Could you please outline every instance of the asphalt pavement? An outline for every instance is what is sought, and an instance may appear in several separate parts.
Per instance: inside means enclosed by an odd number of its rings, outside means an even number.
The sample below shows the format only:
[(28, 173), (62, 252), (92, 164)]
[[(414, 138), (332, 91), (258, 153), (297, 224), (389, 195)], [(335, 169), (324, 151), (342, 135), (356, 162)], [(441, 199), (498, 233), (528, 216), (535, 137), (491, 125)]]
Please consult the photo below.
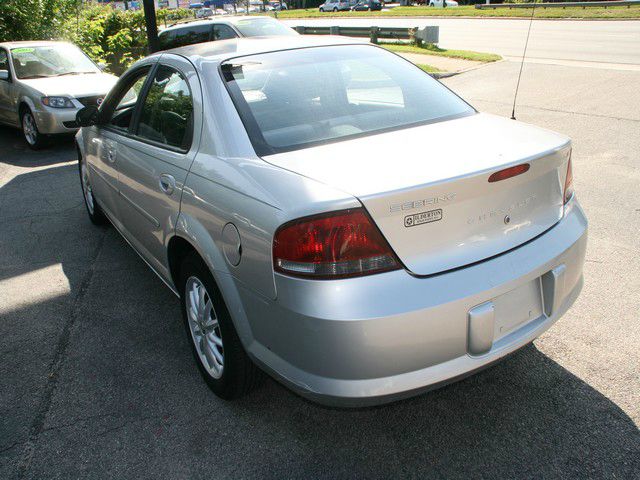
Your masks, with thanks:
[[(573, 138), (575, 188), (591, 222), (583, 293), (571, 310), (535, 343), (483, 373), (418, 397), (377, 408), (351, 410), (327, 409), (301, 399), (271, 379), (245, 399), (229, 403), (214, 397), (198, 375), (182, 328), (178, 301), (112, 228), (94, 228), (84, 210), (73, 149), (66, 139), (41, 152), (29, 152), (16, 131), (0, 127), (0, 466), (1, 479), (176, 478), (640, 478), (640, 329), (637, 322), (640, 311), (640, 194), (640, 96), (638, 72), (531, 64), (525, 66), (517, 118), (568, 134)], [(480, 110), (508, 116), (518, 65), (510, 61), (479, 68), (444, 81)], [(429, 163), (429, 145), (419, 153)]]
[[(527, 49), (527, 57), (531, 63), (555, 63), (572, 66), (586, 66), (598, 68), (640, 71), (640, 21), (610, 21), (534, 20)], [(513, 19), (407, 18), (392, 17), (388, 18), (329, 18), (323, 19), (295, 19), (283, 21), (290, 26), (307, 25), (406, 27), (439, 26), (440, 41), (439, 46), (448, 49), (459, 49), (495, 53), (509, 59), (521, 58), (523, 52), (529, 26), (529, 21), (525, 19)]]

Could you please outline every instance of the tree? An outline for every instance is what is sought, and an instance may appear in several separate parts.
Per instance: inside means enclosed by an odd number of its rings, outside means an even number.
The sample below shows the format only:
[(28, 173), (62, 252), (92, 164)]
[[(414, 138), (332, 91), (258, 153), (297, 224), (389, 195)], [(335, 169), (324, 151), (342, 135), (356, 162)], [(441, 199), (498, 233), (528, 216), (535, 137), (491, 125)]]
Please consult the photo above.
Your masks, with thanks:
[(81, 0), (0, 0), (0, 41), (33, 40), (48, 39), (54, 37), (61, 27), (63, 23), (71, 17), (75, 18), (78, 10), (81, 6)]

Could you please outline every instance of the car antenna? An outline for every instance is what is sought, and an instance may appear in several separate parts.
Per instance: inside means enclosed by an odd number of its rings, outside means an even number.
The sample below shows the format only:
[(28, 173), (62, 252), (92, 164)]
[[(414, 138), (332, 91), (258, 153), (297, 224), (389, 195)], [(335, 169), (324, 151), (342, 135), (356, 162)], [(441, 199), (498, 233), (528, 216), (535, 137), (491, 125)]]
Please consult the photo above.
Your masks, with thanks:
[(517, 97), (521, 78), (522, 73), (526, 55), (531, 29), (535, 11), (536, 4), (536, 0), (534, 0), (530, 18), (530, 21), (527, 33), (524, 49), (523, 53), (516, 87), (514, 95), (513, 105), (511, 119), (516, 120), (515, 114), (516, 104)]

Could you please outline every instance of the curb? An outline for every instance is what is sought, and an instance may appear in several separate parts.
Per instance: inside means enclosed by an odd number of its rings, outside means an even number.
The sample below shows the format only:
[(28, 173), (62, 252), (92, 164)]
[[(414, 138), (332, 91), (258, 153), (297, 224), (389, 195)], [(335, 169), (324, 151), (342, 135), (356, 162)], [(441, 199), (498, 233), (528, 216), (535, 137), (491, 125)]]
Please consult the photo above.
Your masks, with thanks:
[(496, 64), (507, 61), (502, 57), (501, 59), (493, 62), (487, 62), (464, 69), (459, 71), (453, 72), (435, 72), (431, 74), (433, 78), (440, 79), (448, 78), (456, 75), (464, 73)]
[[(416, 15), (412, 16), (398, 15), (381, 15), (377, 16), (335, 16), (299, 17), (290, 17), (280, 18), (276, 18), (281, 21), (298, 20), (315, 20), (327, 18), (352, 19), (392, 19), (396, 18), (401, 19), (476, 19), (501, 20), (523, 20), (530, 21), (530, 17), (522, 16), (515, 16), (511, 17), (507, 16), (502, 17), (496, 16), (454, 16)], [(585, 21), (593, 21), (597, 22), (604, 21), (640, 21), (640, 17), (634, 18), (622, 17), (624, 18), (599, 18), (593, 17), (589, 18), (571, 17), (534, 17), (533, 21), (574, 21), (578, 22)]]

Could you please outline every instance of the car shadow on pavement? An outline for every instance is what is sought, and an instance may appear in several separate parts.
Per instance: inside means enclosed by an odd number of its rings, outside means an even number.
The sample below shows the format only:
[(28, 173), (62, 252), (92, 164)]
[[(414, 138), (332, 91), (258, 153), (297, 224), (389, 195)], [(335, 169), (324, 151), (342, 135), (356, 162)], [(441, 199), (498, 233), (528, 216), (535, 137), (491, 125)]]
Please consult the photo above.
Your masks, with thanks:
[(46, 147), (41, 150), (35, 151), (29, 148), (20, 130), (4, 126), (0, 126), (0, 145), (2, 145), (0, 152), (0, 163), (4, 163), (22, 167), (38, 167), (58, 164), (59, 163), (78, 159), (74, 151), (71, 157), (69, 155), (69, 149), (74, 143), (73, 135), (57, 135), (49, 138)]
[[(380, 407), (350, 410), (325, 408), (306, 401), (269, 379), (257, 390), (239, 401), (227, 402), (214, 397), (198, 374), (181, 322), (178, 301), (112, 228), (95, 228), (86, 217), (75, 164), (20, 173), (0, 188), (0, 300), (0, 392), (0, 478), (61, 478), (127, 477), (198, 478), (216, 472), (219, 477), (316, 478), (477, 478), (579, 478), (590, 477), (637, 478), (640, 471), (640, 434), (636, 425), (618, 405), (531, 345), (498, 365), (462, 381), (419, 396)], [(72, 147), (49, 151), (62, 162), (74, 158)], [(24, 161), (41, 165), (33, 154)], [(6, 132), (0, 131), (0, 141), (6, 140)]]

